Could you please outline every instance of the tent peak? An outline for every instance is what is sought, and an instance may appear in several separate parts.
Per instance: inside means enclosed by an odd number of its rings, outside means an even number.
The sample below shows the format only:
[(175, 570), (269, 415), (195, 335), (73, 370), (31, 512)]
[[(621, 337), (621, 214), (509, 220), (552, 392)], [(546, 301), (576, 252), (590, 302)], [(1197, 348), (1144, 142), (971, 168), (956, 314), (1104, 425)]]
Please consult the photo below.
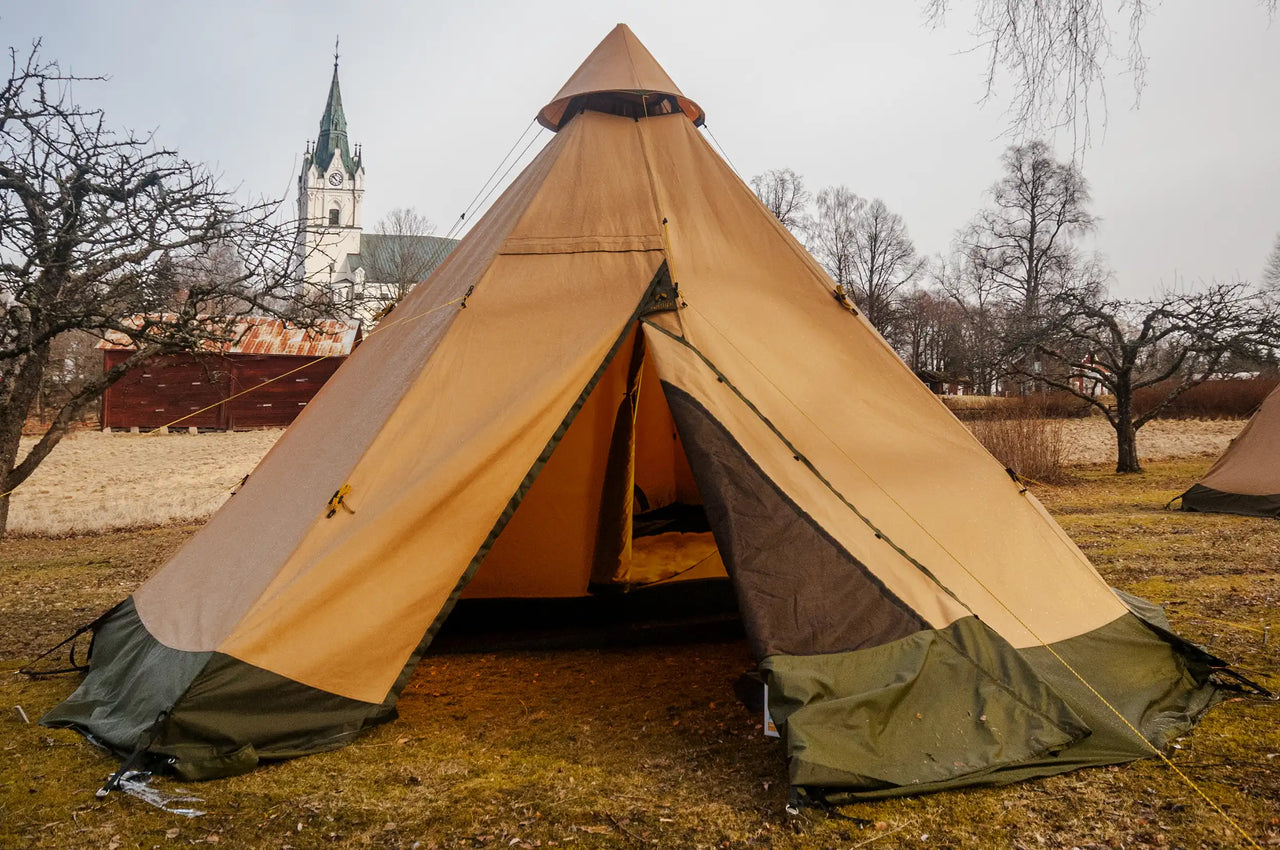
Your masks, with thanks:
[(699, 105), (686, 97), (626, 24), (620, 22), (594, 49), (550, 102), (539, 111), (536, 119), (545, 127), (557, 132), (578, 112), (588, 109), (639, 118), (655, 115), (682, 112), (699, 127), (704, 123), (705, 113)]

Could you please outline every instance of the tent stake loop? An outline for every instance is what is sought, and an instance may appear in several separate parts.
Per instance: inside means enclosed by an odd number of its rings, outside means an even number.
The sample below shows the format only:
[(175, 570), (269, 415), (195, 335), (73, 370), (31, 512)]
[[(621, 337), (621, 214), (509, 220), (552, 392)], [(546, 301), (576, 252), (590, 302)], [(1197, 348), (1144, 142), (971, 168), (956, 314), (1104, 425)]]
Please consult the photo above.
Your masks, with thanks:
[(160, 729), (169, 714), (169, 708), (161, 711), (149, 730), (145, 740), (140, 740), (137, 746), (122, 763), (118, 768), (95, 793), (96, 799), (105, 799), (109, 793), (117, 788), (124, 776), (138, 766), (148, 749), (155, 741), (159, 734)]

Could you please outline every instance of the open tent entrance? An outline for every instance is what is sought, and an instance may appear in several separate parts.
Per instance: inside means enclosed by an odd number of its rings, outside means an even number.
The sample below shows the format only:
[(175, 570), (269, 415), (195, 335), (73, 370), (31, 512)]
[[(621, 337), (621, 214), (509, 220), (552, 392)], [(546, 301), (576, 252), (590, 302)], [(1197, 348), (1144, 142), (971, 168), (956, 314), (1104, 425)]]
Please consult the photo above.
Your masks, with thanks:
[(604, 594), (682, 581), (726, 578), (726, 572), (710, 530), (694, 478), (643, 334), (637, 321), (615, 351), (557, 445), (463, 593), (463, 599), (526, 598), (560, 598)]

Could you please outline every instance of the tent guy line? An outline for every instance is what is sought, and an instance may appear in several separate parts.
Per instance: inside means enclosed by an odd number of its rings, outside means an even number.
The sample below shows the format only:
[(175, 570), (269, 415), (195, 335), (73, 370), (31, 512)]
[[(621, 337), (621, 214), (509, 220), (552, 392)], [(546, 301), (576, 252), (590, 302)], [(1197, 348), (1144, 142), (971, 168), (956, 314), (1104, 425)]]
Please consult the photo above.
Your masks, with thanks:
[(708, 124), (704, 121), (702, 127), (712, 139), (722, 156), (733, 172), (741, 178), (741, 174), (736, 167), (724, 148), (711, 130)]
[[(537, 126), (536, 116), (529, 123), (486, 180), (448, 231), (445, 238), (453, 238), (466, 224), (468, 215), (481, 209), (484, 204), (528, 150), (539, 137), (540, 133), (536, 132), (526, 145), (492, 186), (488, 185), (507, 161), (511, 154), (525, 137), (528, 133), (529, 129)], [(483, 192), (485, 196), (476, 204)]]
[[(339, 355), (324, 355), (295, 368), (218, 401), (198, 410), (191, 412), (168, 423), (146, 432), (146, 436), (153, 436), (187, 419), (227, 403), (234, 399), (248, 394), (276, 381), (323, 361)], [(378, 333), (401, 323), (421, 318), (460, 302), (464, 305), (469, 292), (437, 306), (413, 315), (400, 318), (389, 323), (375, 327), (365, 339), (371, 338)]]
[[(146, 432), (142, 436), (154, 436), (190, 418), (244, 396), (270, 384), (323, 361), (339, 355), (323, 355), (301, 365), (227, 397)], [(406, 316), (387, 324), (375, 327), (365, 339), (371, 338), (379, 332), (401, 323), (424, 317), (457, 303), (465, 302), (467, 295), (465, 294), (428, 310), (410, 316)], [(0, 499), (7, 497), (22, 488), (26, 482), (0, 494)]]

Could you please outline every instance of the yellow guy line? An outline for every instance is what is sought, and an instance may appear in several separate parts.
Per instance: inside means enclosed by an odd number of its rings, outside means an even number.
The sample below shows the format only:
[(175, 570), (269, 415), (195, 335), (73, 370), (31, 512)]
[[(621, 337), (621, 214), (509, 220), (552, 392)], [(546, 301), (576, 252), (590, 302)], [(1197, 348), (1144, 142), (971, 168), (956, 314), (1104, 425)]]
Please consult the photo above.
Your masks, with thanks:
[[(169, 427), (259, 389), (264, 386), (289, 376), (325, 360), (332, 359), (333, 355), (324, 355), (246, 389), (231, 395), (226, 398), (183, 416), (147, 432), (147, 436), (154, 435)], [(463, 295), (428, 310), (375, 327), (364, 340), (370, 339), (378, 333), (398, 324), (422, 317), (464, 300), (467, 296)]]
[(1078, 671), (975, 574), (941, 541), (906, 509), (903, 505), (851, 456), (780, 387), (743, 352), (734, 344), (732, 340), (703, 314), (699, 313), (708, 326), (717, 332), (748, 364), (825, 437), (873, 484), (948, 555), (958, 566), (1065, 668), (1074, 676), (1138, 738), (1235, 830), (1250, 846), (1261, 850), (1260, 846), (1247, 832), (1139, 730)]
[[(164, 429), (259, 389), (269, 384), (312, 366), (324, 360), (331, 359), (332, 356), (326, 355), (317, 358), (258, 384), (205, 407), (187, 414), (180, 418), (145, 433), (144, 437), (154, 435)], [(464, 294), (428, 310), (401, 318), (386, 324), (381, 324), (373, 329), (365, 339), (370, 339), (378, 333), (402, 323), (424, 317), (452, 305), (466, 300), (468, 296)], [(24, 485), (26, 481), (0, 495), (0, 499), (7, 497)]]

